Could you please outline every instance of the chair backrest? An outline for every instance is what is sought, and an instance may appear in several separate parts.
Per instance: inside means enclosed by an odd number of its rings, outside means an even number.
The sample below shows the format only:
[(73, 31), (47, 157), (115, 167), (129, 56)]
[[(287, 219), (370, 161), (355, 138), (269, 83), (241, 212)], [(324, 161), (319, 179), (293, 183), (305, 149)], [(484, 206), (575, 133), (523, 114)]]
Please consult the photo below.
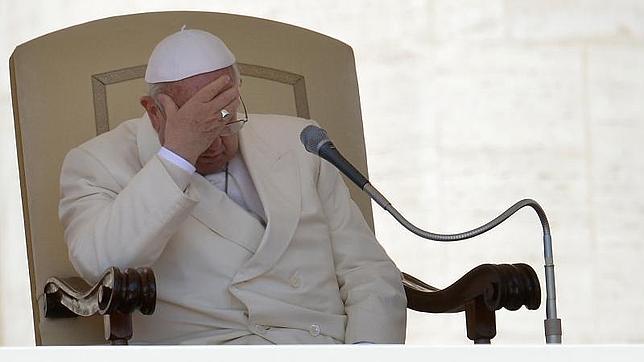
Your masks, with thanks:
[[(148, 57), (156, 43), (183, 26), (207, 30), (221, 37), (236, 55), (243, 77), (243, 93), (249, 112), (286, 114), (315, 119), (328, 130), (336, 145), (366, 174), (367, 169), (355, 64), (352, 49), (342, 42), (311, 31), (282, 23), (244, 16), (201, 12), (164, 12), (121, 16), (99, 20), (57, 31), (18, 46), (10, 59), (11, 84), (19, 163), (36, 339), (38, 345), (103, 343), (101, 317), (78, 320), (47, 320), (42, 317), (42, 287), (49, 276), (67, 277), (76, 274), (68, 260), (62, 227), (58, 221), (59, 173), (65, 154), (73, 147), (116, 126), (121, 121), (141, 116), (144, 112), (138, 103), (139, 97), (148, 91), (143, 78)], [(350, 186), (351, 192), (369, 224), (373, 226), (370, 202), (356, 187)]]

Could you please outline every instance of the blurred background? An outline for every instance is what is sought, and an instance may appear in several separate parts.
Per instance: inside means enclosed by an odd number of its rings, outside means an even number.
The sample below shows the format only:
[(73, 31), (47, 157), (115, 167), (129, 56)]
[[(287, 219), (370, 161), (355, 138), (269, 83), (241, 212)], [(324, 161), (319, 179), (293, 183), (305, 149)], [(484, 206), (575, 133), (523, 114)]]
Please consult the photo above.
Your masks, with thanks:
[[(8, 70), (8, 58), (17, 45), (53, 31), (105, 17), (149, 11), (192, 10), (232, 13), (276, 20), (320, 32), (353, 46), (355, 54), (371, 180), (413, 223), (438, 233), (457, 233), (486, 223), (519, 199), (530, 197), (540, 202), (550, 219), (553, 237), (559, 316), (562, 320), (564, 343), (644, 343), (644, 283), (639, 262), (644, 258), (644, 160), (641, 149), (644, 128), (644, 2), (634, 0), (479, 0), (341, 1), (250, 0), (242, 1), (138, 1), (114, 0), (98, 3), (78, 0), (2, 1), (0, 5), (0, 104), (0, 312), (0, 345), (34, 345), (28, 276)], [(374, 212), (377, 237), (400, 269), (438, 287), (446, 287), (477, 264), (526, 262), (536, 270), (545, 289), (540, 225), (534, 211), (525, 208), (496, 229), (480, 237), (450, 245), (413, 237), (375, 205)], [(423, 315), (409, 311), (407, 341), (411, 344), (468, 344), (463, 315)], [(543, 344), (544, 302), (539, 311), (497, 312), (497, 344)]]

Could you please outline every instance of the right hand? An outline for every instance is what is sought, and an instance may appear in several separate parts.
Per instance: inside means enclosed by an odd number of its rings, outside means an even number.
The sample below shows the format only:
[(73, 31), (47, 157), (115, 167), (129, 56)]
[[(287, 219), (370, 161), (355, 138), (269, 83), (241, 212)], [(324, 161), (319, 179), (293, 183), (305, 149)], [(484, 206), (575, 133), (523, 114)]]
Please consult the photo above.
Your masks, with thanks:
[(221, 119), (220, 110), (225, 109), (236, 109), (239, 101), (239, 88), (235, 87), (229, 76), (225, 75), (216, 79), (198, 91), (179, 109), (170, 97), (165, 94), (159, 94), (158, 99), (165, 111), (166, 118), (164, 134), (164, 142), (163, 146), (185, 159), (194, 165), (201, 154), (208, 149), (215, 139), (220, 136), (226, 121)]

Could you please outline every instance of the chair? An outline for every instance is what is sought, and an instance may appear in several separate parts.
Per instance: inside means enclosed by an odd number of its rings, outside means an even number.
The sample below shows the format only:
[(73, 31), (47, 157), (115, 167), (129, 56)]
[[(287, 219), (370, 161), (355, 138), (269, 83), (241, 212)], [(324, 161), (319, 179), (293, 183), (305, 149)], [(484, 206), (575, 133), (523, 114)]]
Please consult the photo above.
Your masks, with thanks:
[[(102, 280), (92, 288), (76, 279), (66, 279), (76, 274), (69, 262), (57, 211), (59, 171), (65, 154), (73, 147), (116, 126), (121, 121), (141, 116), (143, 112), (137, 99), (147, 91), (143, 78), (147, 59), (156, 42), (187, 24), (189, 28), (205, 29), (221, 37), (236, 55), (244, 81), (243, 92), (245, 101), (251, 113), (279, 113), (315, 119), (329, 132), (335, 143), (364, 174), (367, 170), (358, 88), (352, 49), (342, 42), (308, 30), (268, 20), (235, 15), (200, 12), (163, 12), (121, 16), (94, 21), (51, 33), (18, 46), (10, 58), (11, 84), (30, 275), (34, 327), (37, 345), (99, 344), (104, 340), (101, 314), (105, 314), (107, 337), (114, 343), (127, 342), (129, 313), (136, 309), (148, 314), (154, 310), (155, 284), (151, 270), (108, 270)], [(459, 282), (441, 291), (405, 274), (405, 286), (411, 309), (436, 313), (466, 311), (469, 337), (479, 343), (488, 342), (495, 335), (494, 311), (500, 308), (516, 309), (523, 305), (535, 310), (540, 304), (539, 282), (531, 267), (522, 265), (483, 265), (468, 273)], [(349, 185), (351, 193), (371, 228), (373, 224), (370, 200), (355, 186)], [(66, 318), (92, 314), (93, 318)]]

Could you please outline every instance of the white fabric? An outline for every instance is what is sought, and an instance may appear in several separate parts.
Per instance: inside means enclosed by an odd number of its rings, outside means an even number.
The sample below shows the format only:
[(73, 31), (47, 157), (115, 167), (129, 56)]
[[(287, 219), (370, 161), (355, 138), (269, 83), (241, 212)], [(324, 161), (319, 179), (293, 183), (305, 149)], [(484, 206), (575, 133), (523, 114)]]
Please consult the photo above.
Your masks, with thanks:
[(156, 312), (149, 316), (133, 314), (134, 342), (198, 344), (236, 343), (351, 343), (365, 341), (380, 343), (403, 343), (405, 334), (406, 301), (399, 271), (373, 236), (334, 166), (304, 151), (298, 137), (302, 129), (313, 122), (285, 116), (257, 115), (239, 132), (240, 151), (264, 207), (267, 221), (264, 225), (197, 173), (190, 175), (187, 188), (179, 187), (170, 170), (184, 171), (157, 156), (161, 145), (148, 117), (128, 121), (69, 152), (62, 166), (60, 215), (72, 264), (88, 281), (95, 281), (109, 266), (126, 267), (152, 266), (158, 286)]
[[(265, 225), (266, 217), (262, 204), (251, 177), (241, 155), (237, 154), (229, 163), (228, 168), (228, 185), (226, 190), (226, 170), (204, 176), (209, 182), (227, 195), (240, 206), (254, 215), (261, 222)], [(194, 166), (180, 156), (165, 147), (161, 147), (158, 153), (159, 157), (171, 163), (190, 174), (193, 174), (196, 170)]]
[(195, 29), (182, 29), (159, 42), (150, 56), (146, 70), (145, 79), (146, 83), (155, 83), (181, 80), (192, 76), (228, 67), (235, 63), (235, 57), (222, 40), (208, 32)]
[(238, 154), (229, 164), (229, 179), (232, 179), (234, 184), (238, 186), (243, 202), (246, 206), (247, 210), (258, 216), (261, 222), (265, 224), (266, 220), (265, 212), (261, 200), (255, 187), (247, 167), (242, 156)]
[(191, 174), (195, 172), (196, 168), (189, 162), (180, 156), (165, 147), (161, 147), (158, 153), (160, 157), (170, 162)]
[(237, 154), (228, 164), (228, 185), (226, 190), (226, 170), (204, 176), (209, 182), (227, 195), (240, 206), (251, 213), (263, 223), (265, 223), (266, 219), (261, 201), (245, 164), (241, 155)]

